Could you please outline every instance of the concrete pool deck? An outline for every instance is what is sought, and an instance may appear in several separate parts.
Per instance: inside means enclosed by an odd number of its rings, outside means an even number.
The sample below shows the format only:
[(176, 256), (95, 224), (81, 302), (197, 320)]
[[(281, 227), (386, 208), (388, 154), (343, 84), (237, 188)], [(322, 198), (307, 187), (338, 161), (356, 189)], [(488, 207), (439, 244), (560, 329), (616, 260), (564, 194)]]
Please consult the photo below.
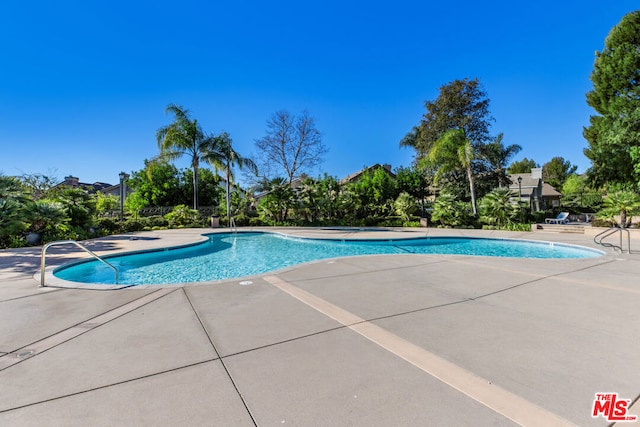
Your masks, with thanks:
[[(34, 277), (39, 268), (40, 247), (0, 251), (0, 425), (22, 426), (203, 425), (364, 425), (470, 425), (561, 425), (604, 426), (612, 424), (603, 417), (591, 418), (595, 393), (613, 393), (634, 403), (627, 415), (640, 415), (640, 336), (640, 240), (632, 240), (633, 254), (608, 252), (599, 258), (561, 260), (519, 259), (440, 255), (380, 255), (319, 261), (251, 278), (251, 285), (240, 285), (240, 279), (180, 287), (109, 290), (42, 288)], [(513, 237), (597, 247), (588, 235), (428, 229), (368, 231), (269, 228), (308, 237), (383, 238), (434, 236)], [(85, 242), (89, 248), (99, 254), (193, 243), (207, 229), (158, 231), (108, 237)], [(58, 265), (85, 255), (74, 247), (52, 247), (46, 265)]]

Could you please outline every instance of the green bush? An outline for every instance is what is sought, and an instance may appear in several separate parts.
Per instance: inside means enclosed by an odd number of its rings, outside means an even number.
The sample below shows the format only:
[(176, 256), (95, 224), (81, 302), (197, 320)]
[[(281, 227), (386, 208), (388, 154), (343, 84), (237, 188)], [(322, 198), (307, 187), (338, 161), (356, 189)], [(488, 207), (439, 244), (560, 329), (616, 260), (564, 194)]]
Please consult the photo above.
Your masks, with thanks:
[(258, 217), (250, 217), (248, 223), (249, 226), (255, 226), (253, 227), (261, 226), (265, 225), (263, 221)]
[(415, 197), (412, 196), (405, 192), (402, 192), (394, 202), (395, 211), (405, 222), (409, 221), (418, 208)]
[(384, 227), (402, 227), (405, 221), (401, 216), (389, 216), (373, 225)]
[(124, 232), (132, 232), (143, 231), (145, 224), (142, 222), (138, 220), (132, 219), (128, 219), (128, 220), (123, 223), (122, 222), (121, 230)]
[(194, 222), (187, 224), (186, 224), (183, 226), (179, 226), (179, 228), (203, 228), (204, 226), (202, 222), (200, 221), (198, 222)]
[(556, 217), (557, 213), (554, 214), (552, 211), (537, 211), (529, 213), (528, 218), (531, 222), (536, 223), (545, 223), (545, 218), (549, 218)]
[(110, 218), (99, 218), (96, 224), (99, 230), (101, 230), (104, 234), (108, 235), (118, 233), (121, 228), (119, 223)]
[(432, 222), (440, 222), (441, 225), (447, 227), (459, 227), (471, 224), (471, 207), (469, 203), (457, 201), (453, 195), (444, 193), (436, 197), (432, 214)]
[(513, 231), (526, 232), (531, 231), (531, 224), (527, 223), (511, 223), (502, 226), (490, 225), (483, 225), (482, 228), (484, 230), (498, 230)]
[(602, 220), (608, 221), (613, 225), (617, 225), (623, 228), (630, 227), (631, 223), (632, 217), (640, 212), (640, 195), (634, 191), (626, 190), (621, 190), (608, 193), (603, 202), (603, 208), (598, 212), (597, 217)]
[(249, 218), (245, 215), (242, 213), (235, 215), (234, 218), (234, 219), (236, 226), (240, 227), (241, 226), (245, 226), (249, 225)]
[(508, 188), (496, 188), (479, 201), (480, 222), (490, 225), (495, 225), (499, 227), (503, 227), (512, 223), (519, 213), (518, 206), (512, 203), (511, 199), (513, 195)]
[(191, 209), (184, 205), (179, 205), (174, 207), (174, 209), (164, 217), (167, 220), (170, 227), (174, 227), (183, 228), (188, 225), (200, 223), (200, 216), (197, 210)]
[(405, 227), (409, 227), (414, 228), (421, 227), (420, 221), (405, 221), (407, 222), (403, 222), (402, 226)]
[(153, 215), (155, 216), (143, 217), (139, 218), (139, 220), (145, 224), (145, 226), (151, 227), (152, 228), (157, 227), (161, 227), (159, 228), (165, 227), (165, 228), (169, 226), (169, 222), (165, 217), (158, 215)]
[(29, 246), (29, 245), (25, 237), (21, 235), (20, 236), (14, 235), (10, 236), (7, 236), (9, 237), (5, 240), (0, 240), (0, 248), (6, 247), (7, 248), (17, 248)]

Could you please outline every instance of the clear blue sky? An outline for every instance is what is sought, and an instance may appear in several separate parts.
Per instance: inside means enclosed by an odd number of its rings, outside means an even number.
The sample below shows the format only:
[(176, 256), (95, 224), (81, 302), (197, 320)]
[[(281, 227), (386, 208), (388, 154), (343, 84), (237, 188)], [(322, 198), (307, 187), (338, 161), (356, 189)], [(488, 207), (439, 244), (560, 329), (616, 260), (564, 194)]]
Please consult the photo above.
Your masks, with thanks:
[(523, 2), (505, 1), (480, 2), (374, 1), (164, 1), (38, 1), (5, 1), (0, 18), (0, 170), (3, 174), (46, 173), (62, 178), (72, 173), (84, 182), (117, 182), (119, 172), (141, 170), (144, 160), (157, 154), (155, 131), (172, 120), (163, 112), (168, 103), (184, 105), (208, 132), (229, 131), (237, 151), (247, 156), (255, 152), (254, 141), (264, 135), (268, 118), (277, 110), (310, 111), (330, 151), (320, 170), (340, 178), (374, 163), (410, 166), (413, 150), (399, 148), (398, 141), (417, 123), (424, 112), (424, 101), (436, 99), (439, 87), (455, 79), (479, 77), (491, 101), (492, 134), (505, 133), (505, 144), (517, 143), (524, 148), (516, 158), (529, 157), (541, 164), (560, 155), (584, 171), (590, 163), (581, 153), (586, 144), (581, 132), (593, 111), (585, 104), (595, 52), (602, 49), (607, 32), (627, 13), (639, 8), (632, 0), (601, 1), (583, 0)]

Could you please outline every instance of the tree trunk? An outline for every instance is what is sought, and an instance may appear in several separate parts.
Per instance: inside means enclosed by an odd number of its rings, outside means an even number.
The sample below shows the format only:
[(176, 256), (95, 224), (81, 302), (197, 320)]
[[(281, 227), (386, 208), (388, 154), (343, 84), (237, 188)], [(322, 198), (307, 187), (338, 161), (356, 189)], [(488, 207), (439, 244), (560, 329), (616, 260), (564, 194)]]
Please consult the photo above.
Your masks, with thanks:
[(194, 171), (193, 180), (193, 189), (194, 193), (193, 204), (193, 209), (196, 210), (198, 209), (198, 166), (194, 165), (193, 167)]
[(473, 213), (474, 217), (477, 217), (476, 195), (475, 191), (475, 187), (473, 175), (471, 168), (467, 168), (467, 173), (469, 181), (470, 187), (471, 198)]
[(231, 226), (231, 221), (230, 200), (230, 165), (226, 165), (226, 200), (227, 214), (229, 225), (230, 228)]

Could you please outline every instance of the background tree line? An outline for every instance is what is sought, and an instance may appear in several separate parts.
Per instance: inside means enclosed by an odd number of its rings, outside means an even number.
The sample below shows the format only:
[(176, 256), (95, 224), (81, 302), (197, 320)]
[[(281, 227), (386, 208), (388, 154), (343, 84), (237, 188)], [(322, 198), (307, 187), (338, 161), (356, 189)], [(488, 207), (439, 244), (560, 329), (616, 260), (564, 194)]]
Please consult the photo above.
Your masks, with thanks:
[[(510, 160), (522, 149), (519, 145), (505, 143), (503, 134), (491, 134), (490, 101), (479, 80), (466, 78), (441, 85), (438, 98), (424, 102), (426, 111), (419, 122), (400, 142), (400, 146), (415, 149), (415, 163), (409, 168), (396, 169), (395, 178), (379, 169), (364, 175), (356, 182), (343, 183), (327, 175), (312, 179), (308, 174), (320, 165), (327, 151), (314, 120), (306, 110), (297, 115), (284, 110), (276, 112), (267, 122), (265, 136), (256, 141), (256, 156), (244, 156), (234, 150), (230, 134), (210, 134), (181, 106), (170, 104), (165, 111), (173, 116), (172, 122), (156, 131), (159, 155), (145, 162), (144, 170), (133, 172), (127, 184), (133, 190), (124, 206), (129, 216), (128, 221), (117, 223), (104, 214), (118, 208), (118, 199), (75, 188), (56, 187), (51, 177), (32, 175), (19, 178), (0, 176), (0, 247), (26, 245), (25, 232), (38, 232), (47, 240), (62, 238), (80, 239), (96, 234), (171, 226), (204, 225), (206, 220), (196, 210), (203, 204), (216, 207), (218, 214), (228, 218), (235, 215), (241, 224), (296, 224), (399, 225), (415, 224), (418, 217), (431, 215), (431, 220), (445, 226), (510, 226), (528, 220), (520, 215), (521, 209), (513, 204), (507, 174), (526, 173), (539, 166), (533, 159)], [(558, 155), (542, 165), (543, 179), (564, 194), (562, 209), (601, 210), (601, 219), (627, 226), (640, 205), (640, 10), (626, 15), (610, 32), (601, 51), (597, 52), (591, 77), (593, 89), (586, 94), (587, 104), (596, 110), (583, 134), (589, 145), (583, 152), (592, 163), (585, 175), (576, 175), (576, 166)], [(173, 214), (150, 219), (139, 217), (145, 207), (175, 206)], [(235, 169), (243, 169), (252, 188), (242, 189), (233, 181)], [(191, 168), (178, 170), (172, 162), (186, 155)], [(435, 203), (428, 205), (426, 197), (437, 191)]]

